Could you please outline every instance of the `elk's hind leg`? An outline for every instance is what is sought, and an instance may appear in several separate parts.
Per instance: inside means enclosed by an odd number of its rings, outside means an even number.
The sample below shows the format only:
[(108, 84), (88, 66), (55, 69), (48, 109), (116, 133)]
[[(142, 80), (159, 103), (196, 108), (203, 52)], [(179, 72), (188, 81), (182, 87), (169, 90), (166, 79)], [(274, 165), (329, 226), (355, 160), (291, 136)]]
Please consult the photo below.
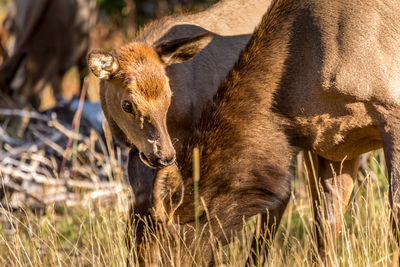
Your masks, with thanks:
[(359, 163), (359, 157), (349, 160), (345, 160), (341, 162), (336, 162), (328, 160), (309, 151), (305, 156), (305, 161), (311, 189), (315, 222), (315, 230), (318, 246), (318, 252), (324, 264), (328, 266), (334, 263), (330, 257), (335, 247), (337, 238), (342, 226), (343, 217), (351, 194)]

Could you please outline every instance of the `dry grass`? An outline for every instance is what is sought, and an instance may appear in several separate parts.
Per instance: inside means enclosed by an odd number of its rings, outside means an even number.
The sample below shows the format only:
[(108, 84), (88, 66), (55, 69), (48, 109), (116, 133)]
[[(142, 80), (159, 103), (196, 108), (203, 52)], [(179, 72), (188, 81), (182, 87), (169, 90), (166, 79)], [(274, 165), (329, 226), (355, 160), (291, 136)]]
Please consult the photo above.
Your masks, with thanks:
[[(64, 207), (53, 208), (49, 206), (43, 215), (36, 215), (29, 211), (21, 210), (17, 213), (8, 211), (5, 206), (0, 209), (4, 219), (0, 231), (0, 265), (5, 266), (93, 266), (125, 266), (127, 254), (124, 240), (125, 222), (129, 204), (124, 196), (120, 196), (113, 205), (105, 206), (101, 203), (91, 203), (70, 208)], [(332, 263), (337, 266), (396, 266), (394, 259), (398, 257), (398, 248), (391, 233), (387, 195), (387, 182), (384, 168), (379, 162), (379, 152), (370, 161), (371, 170), (379, 178), (375, 181), (370, 175), (364, 176), (359, 172), (358, 182), (353, 193), (336, 249), (331, 256)], [(299, 176), (294, 182), (292, 198), (288, 206), (268, 258), (268, 266), (311, 266), (312, 255), (316, 253), (316, 245), (313, 238), (311, 210), (306, 181)], [(186, 249), (181, 236), (175, 235), (167, 237), (164, 231), (159, 230), (151, 234), (157, 241), (146, 254), (156, 265), (169, 266), (196, 266), (196, 258), (192, 254), (185, 258), (184, 253)], [(247, 231), (240, 234), (237, 241), (221, 249), (214, 249), (220, 264), (222, 260), (226, 266), (243, 266), (247, 255), (248, 239), (249, 233), (254, 227), (254, 219), (248, 223)]]

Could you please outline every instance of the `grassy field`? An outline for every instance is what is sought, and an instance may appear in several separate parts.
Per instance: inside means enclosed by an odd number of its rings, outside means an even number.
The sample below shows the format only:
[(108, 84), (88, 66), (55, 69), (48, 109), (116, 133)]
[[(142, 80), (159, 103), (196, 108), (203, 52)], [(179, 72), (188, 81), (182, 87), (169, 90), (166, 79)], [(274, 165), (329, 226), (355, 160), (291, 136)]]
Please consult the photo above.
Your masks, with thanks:
[[(127, 252), (124, 241), (125, 221), (129, 204), (124, 195), (121, 198), (112, 203), (90, 203), (71, 208), (63, 207), (53, 208), (49, 206), (43, 214), (37, 215), (29, 211), (9, 212), (6, 207), (1, 207), (3, 221), (0, 227), (0, 266), (125, 266)], [(369, 160), (371, 174), (364, 176), (360, 171), (350, 202), (337, 246), (331, 260), (334, 266), (396, 266), (398, 262), (392, 260), (398, 257), (398, 248), (390, 231), (386, 171), (381, 162), (380, 153), (376, 152)], [(302, 177), (296, 177), (293, 183), (292, 197), (278, 231), (268, 258), (268, 266), (309, 266), (313, 255), (316, 251), (316, 245), (313, 238), (311, 209), (307, 183)], [(243, 266), (247, 255), (246, 238), (242, 239), (216, 251), (226, 266)], [(150, 251), (156, 261), (162, 259), (158, 265), (169, 266), (196, 266), (194, 258), (185, 261), (171, 252), (173, 248), (161, 245), (161, 241)], [(254, 228), (252, 221), (249, 228)]]

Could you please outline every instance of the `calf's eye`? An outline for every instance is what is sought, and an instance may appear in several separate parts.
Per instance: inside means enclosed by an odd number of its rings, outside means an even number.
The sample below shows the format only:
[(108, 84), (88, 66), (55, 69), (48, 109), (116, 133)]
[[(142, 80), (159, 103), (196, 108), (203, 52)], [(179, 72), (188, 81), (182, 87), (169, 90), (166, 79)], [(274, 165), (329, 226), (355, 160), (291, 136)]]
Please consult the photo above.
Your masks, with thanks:
[(133, 113), (133, 106), (131, 102), (127, 101), (123, 101), (122, 105), (122, 109), (126, 112), (129, 113)]

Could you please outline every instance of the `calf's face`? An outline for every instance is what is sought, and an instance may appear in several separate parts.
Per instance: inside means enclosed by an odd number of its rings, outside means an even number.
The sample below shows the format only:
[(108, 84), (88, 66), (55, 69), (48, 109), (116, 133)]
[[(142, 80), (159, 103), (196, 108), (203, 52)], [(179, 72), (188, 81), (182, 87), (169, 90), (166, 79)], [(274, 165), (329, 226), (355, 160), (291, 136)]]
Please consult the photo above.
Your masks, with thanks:
[(169, 84), (169, 80), (165, 71), (167, 65), (182, 62), (191, 58), (204, 48), (211, 40), (211, 35), (203, 34), (195, 37), (170, 41), (154, 46), (139, 42), (133, 42), (110, 53), (102, 50), (92, 50), (88, 56), (88, 65), (93, 74), (100, 79), (100, 91), (102, 107), (113, 134), (122, 143), (129, 147), (138, 149), (141, 160), (150, 167), (154, 168), (167, 167), (175, 162), (175, 152), (167, 128), (166, 122), (168, 109), (170, 105), (172, 93)]

